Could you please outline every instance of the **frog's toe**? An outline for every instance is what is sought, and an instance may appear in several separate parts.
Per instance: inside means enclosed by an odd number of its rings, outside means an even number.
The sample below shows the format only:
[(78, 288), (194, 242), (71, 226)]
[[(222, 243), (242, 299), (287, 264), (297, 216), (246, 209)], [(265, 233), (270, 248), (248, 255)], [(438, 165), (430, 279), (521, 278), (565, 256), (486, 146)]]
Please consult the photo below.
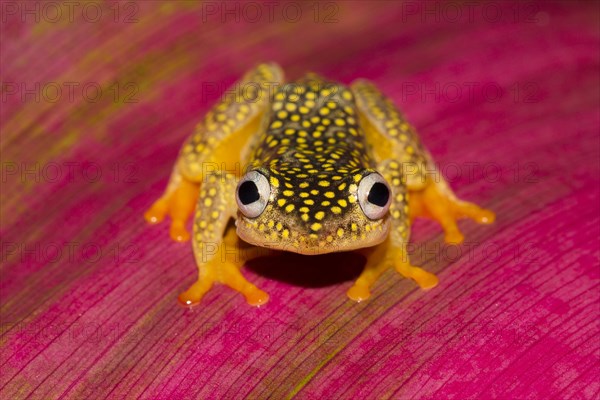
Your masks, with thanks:
[(202, 299), (205, 294), (210, 290), (213, 285), (212, 281), (203, 279), (197, 281), (187, 290), (179, 295), (178, 298), (179, 303), (186, 306), (193, 306), (199, 303)]
[(445, 232), (445, 241), (448, 243), (458, 244), (464, 240), (464, 236), (457, 227), (456, 220), (463, 218), (469, 218), (480, 224), (492, 224), (495, 220), (495, 215), (491, 210), (484, 209), (473, 203), (452, 199), (448, 199), (448, 204), (446, 208), (431, 212), (436, 215)]
[(269, 295), (265, 292), (255, 287), (254, 289), (244, 293), (245, 298), (248, 304), (252, 306), (259, 306), (263, 305), (267, 303), (269, 299)]
[(175, 241), (180, 242), (184, 242), (190, 240), (190, 235), (188, 231), (185, 227), (185, 221), (177, 220), (173, 220), (170, 229), (170, 237)]
[(453, 206), (455, 212), (458, 217), (464, 217), (469, 218), (480, 224), (492, 224), (495, 220), (495, 213), (490, 210), (482, 208), (477, 205), (476, 204), (464, 201), (456, 201)]
[(269, 295), (245, 279), (236, 267), (232, 266), (230, 270), (224, 270), (220, 278), (221, 283), (242, 294), (249, 305), (258, 307), (267, 303), (269, 299)]
[(438, 285), (439, 281), (436, 275), (426, 271), (419, 267), (414, 266), (404, 260), (398, 259), (395, 263), (395, 267), (398, 272), (405, 277), (413, 280), (423, 289), (430, 289)]
[(463, 235), (460, 231), (457, 225), (455, 216), (449, 213), (438, 213), (437, 216), (438, 220), (442, 227), (444, 231), (445, 237), (445, 241), (448, 243), (457, 244), (461, 243), (464, 239)]
[(154, 202), (152, 206), (144, 213), (144, 217), (147, 222), (151, 224), (155, 224), (159, 223), (163, 221), (168, 211), (168, 201), (161, 198)]
[(435, 287), (439, 284), (439, 280), (437, 276), (424, 270), (420, 268), (417, 268), (417, 271), (413, 274), (412, 278), (422, 289), (426, 290), (431, 289)]
[(364, 285), (354, 284), (346, 293), (349, 298), (354, 301), (359, 303), (369, 298), (371, 294), (368, 286)]

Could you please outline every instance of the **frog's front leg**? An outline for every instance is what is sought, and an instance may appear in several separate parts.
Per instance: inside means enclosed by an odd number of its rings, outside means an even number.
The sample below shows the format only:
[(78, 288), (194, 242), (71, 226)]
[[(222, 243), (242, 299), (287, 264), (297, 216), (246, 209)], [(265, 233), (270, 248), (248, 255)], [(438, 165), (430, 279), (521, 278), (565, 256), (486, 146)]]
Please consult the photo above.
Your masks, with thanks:
[(359, 302), (366, 299), (370, 296), (370, 287), (385, 270), (392, 266), (404, 277), (412, 279), (423, 289), (429, 289), (435, 287), (438, 283), (438, 278), (433, 274), (411, 264), (407, 250), (407, 246), (410, 230), (410, 219), (408, 213), (408, 193), (405, 179), (402, 174), (401, 166), (395, 161), (387, 160), (382, 163), (378, 169), (390, 185), (392, 198), (390, 206), (389, 215), (391, 228), (387, 239), (376, 247), (362, 250), (363, 254), (367, 257), (367, 262), (363, 271), (352, 287), (348, 290), (347, 294), (350, 299)]
[(352, 300), (360, 302), (369, 298), (371, 294), (370, 288), (385, 271), (392, 266), (404, 277), (414, 280), (422, 289), (429, 289), (435, 287), (439, 281), (435, 274), (430, 273), (419, 267), (414, 266), (410, 263), (405, 240), (401, 237), (392, 234), (381, 244), (371, 249), (360, 251), (366, 256), (367, 260), (366, 264), (361, 274), (350, 289), (347, 292), (347, 296)]
[(198, 279), (190, 288), (179, 296), (179, 301), (186, 305), (193, 305), (199, 303), (204, 295), (216, 283), (221, 283), (244, 295), (250, 305), (258, 306), (267, 303), (269, 295), (247, 281), (239, 270), (249, 258), (239, 245), (235, 229), (227, 229), (229, 221), (237, 212), (235, 194), (237, 179), (234, 175), (220, 172), (210, 174), (202, 184), (199, 195), (194, 218), (193, 236), (192, 240), (195, 259), (198, 267)]

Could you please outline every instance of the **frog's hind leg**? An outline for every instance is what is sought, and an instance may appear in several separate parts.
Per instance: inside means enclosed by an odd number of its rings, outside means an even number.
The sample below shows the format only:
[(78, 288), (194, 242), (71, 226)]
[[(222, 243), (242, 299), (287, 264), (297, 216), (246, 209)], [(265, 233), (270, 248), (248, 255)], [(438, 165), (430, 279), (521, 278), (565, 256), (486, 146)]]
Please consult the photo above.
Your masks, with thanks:
[(251, 138), (257, 131), (264, 111), (270, 100), (270, 93), (272, 86), (283, 82), (283, 73), (278, 65), (272, 64), (262, 64), (245, 74), (243, 78), (235, 84), (231, 92), (212, 108), (197, 126), (195, 131), (186, 141), (182, 147), (165, 192), (144, 214), (146, 220), (150, 223), (160, 223), (168, 214), (171, 218), (170, 236), (174, 241), (188, 241), (190, 236), (185, 227), (186, 223), (194, 209), (199, 187), (208, 173), (218, 170), (238, 170), (241, 175), (241, 154)]
[[(421, 143), (416, 132), (389, 98), (384, 95), (371, 83), (365, 80), (358, 80), (351, 85), (360, 114), (361, 124), (378, 160), (392, 160), (389, 165), (399, 167), (401, 177), (405, 180), (408, 191), (410, 217), (431, 217), (440, 223), (445, 232), (445, 241), (457, 244), (463, 240), (462, 236), (455, 220), (466, 217), (485, 224), (492, 223), (495, 218), (494, 213), (471, 203), (460, 200), (454, 194), (435, 165), (430, 155)], [(390, 182), (394, 187), (398, 186), (400, 177), (396, 177)]]

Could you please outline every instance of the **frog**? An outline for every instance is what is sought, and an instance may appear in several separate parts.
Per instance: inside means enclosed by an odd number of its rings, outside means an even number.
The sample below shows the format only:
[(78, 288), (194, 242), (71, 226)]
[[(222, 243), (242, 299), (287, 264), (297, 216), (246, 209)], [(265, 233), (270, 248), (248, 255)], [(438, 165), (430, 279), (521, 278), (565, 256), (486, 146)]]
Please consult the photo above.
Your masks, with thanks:
[[(196, 306), (215, 284), (222, 284), (243, 295), (248, 305), (261, 306), (268, 302), (270, 295), (246, 279), (241, 269), (256, 253), (241, 250), (246, 246), (262, 248), (269, 254), (280, 251), (291, 252), (309, 256), (337, 252), (352, 252), (366, 259), (363, 270), (346, 292), (348, 298), (359, 303), (370, 298), (372, 286), (387, 269), (392, 268), (425, 290), (435, 287), (439, 281), (436, 275), (411, 264), (407, 248), (413, 219), (423, 217), (433, 219), (442, 226), (445, 242), (458, 244), (465, 239), (456, 222), (461, 218), (467, 218), (481, 224), (492, 224), (496, 218), (494, 212), (458, 198), (442, 175), (415, 130), (392, 100), (367, 79), (358, 79), (347, 85), (326, 79), (315, 73), (308, 73), (296, 80), (286, 81), (281, 67), (273, 62), (259, 64), (246, 72), (206, 114), (182, 145), (164, 192), (143, 215), (150, 224), (157, 224), (170, 216), (169, 236), (177, 242), (191, 241), (198, 273), (196, 281), (177, 298), (183, 305)], [(193, 221), (192, 234), (185, 227), (191, 217)]]

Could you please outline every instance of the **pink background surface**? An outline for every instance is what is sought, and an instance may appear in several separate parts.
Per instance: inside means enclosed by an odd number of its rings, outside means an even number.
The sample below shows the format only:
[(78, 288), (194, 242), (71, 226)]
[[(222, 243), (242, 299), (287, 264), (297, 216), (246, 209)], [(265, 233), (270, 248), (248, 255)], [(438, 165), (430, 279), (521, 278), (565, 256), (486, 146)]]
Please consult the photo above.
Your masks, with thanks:
[[(599, 134), (599, 10), (596, 2), (498, 2), (467, 6), (463, 3), (338, 2), (336, 6), (305, 4), (296, 23), (283, 2), (275, 5), (272, 22), (264, 5), (257, 23), (251, 9), (225, 15), (220, 2), (145, 2), (100, 3), (98, 22), (95, 8), (63, 8), (61, 18), (38, 2), (2, 2), (1, 71), (2, 75), (1, 146), (2, 153), (1, 382), (1, 398), (286, 398), (554, 398), (596, 399), (599, 395)], [(372, 80), (401, 107), (415, 126), (459, 196), (495, 210), (498, 220), (492, 227), (460, 223), (467, 240), (460, 247), (444, 245), (439, 226), (429, 221), (416, 221), (411, 248), (412, 262), (440, 275), (440, 286), (426, 293), (391, 270), (374, 286), (372, 299), (356, 305), (344, 295), (361, 268), (360, 258), (344, 255), (254, 260), (243, 273), (272, 296), (267, 307), (250, 308), (242, 297), (223, 287), (214, 288), (195, 310), (178, 307), (175, 296), (194, 281), (196, 273), (190, 245), (170, 242), (167, 224), (147, 227), (141, 215), (163, 189), (180, 144), (221, 92), (207, 92), (207, 84), (229, 85), (255, 63), (271, 60), (281, 64), (291, 79), (311, 70), (346, 83), (361, 76)], [(99, 85), (103, 95), (94, 101), (94, 89), (82, 95), (84, 85)], [(24, 12), (37, 9), (41, 18)]]

